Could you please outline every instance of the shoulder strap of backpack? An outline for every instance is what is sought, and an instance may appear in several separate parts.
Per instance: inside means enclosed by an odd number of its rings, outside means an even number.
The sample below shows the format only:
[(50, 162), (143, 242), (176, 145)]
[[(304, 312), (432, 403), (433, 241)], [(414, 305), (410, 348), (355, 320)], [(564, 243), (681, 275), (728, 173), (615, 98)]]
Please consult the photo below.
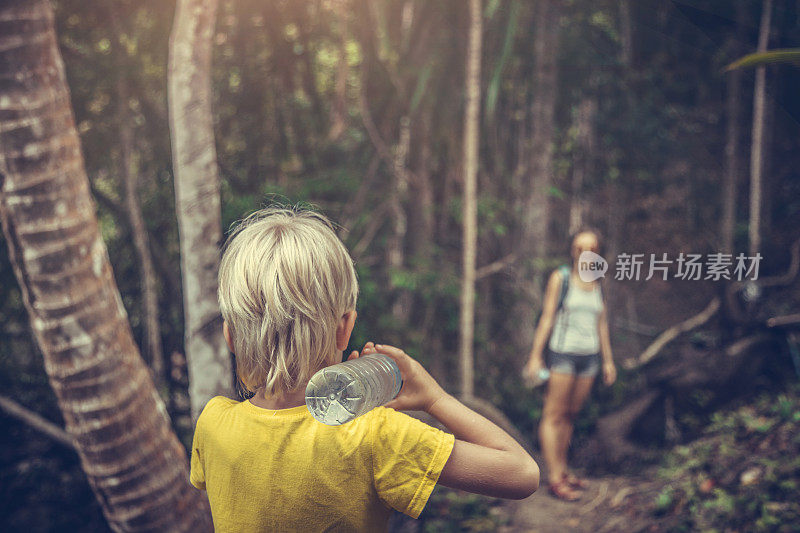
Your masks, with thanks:
[(569, 266), (565, 265), (561, 265), (558, 269), (562, 279), (559, 299), (557, 309), (558, 311), (562, 308), (568, 289), (569, 284), (570, 272)]

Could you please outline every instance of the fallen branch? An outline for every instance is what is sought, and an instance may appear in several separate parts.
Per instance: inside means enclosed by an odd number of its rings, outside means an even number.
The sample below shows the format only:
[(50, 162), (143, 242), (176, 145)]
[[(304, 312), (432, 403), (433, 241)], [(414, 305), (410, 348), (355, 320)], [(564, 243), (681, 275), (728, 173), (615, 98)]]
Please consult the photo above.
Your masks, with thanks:
[(374, 155), (368, 166), (357, 192), (344, 208), (340, 218), (340, 231), (349, 232), (354, 224), (356, 219), (363, 211), (367, 198), (367, 194), (373, 187), (373, 183), (381, 160), (379, 155)]
[(762, 278), (757, 280), (744, 280), (731, 282), (727, 287), (725, 291), (725, 301), (728, 312), (735, 321), (742, 323), (746, 321), (747, 316), (743, 311), (737, 298), (737, 293), (743, 289), (747, 283), (754, 283), (760, 288), (772, 288), (790, 285), (797, 276), (800, 271), (800, 239), (796, 239), (790, 247), (790, 266), (784, 274)]
[(766, 322), (768, 327), (777, 327), (791, 325), (800, 324), (800, 314), (793, 314), (789, 315), (781, 316), (769, 318)]
[(476, 281), (482, 278), (500, 271), (504, 269), (516, 260), (516, 254), (512, 253), (499, 260), (479, 268), (475, 271), (475, 277)]
[(626, 369), (635, 369), (647, 363), (651, 360), (670, 342), (676, 338), (681, 334), (687, 332), (700, 326), (709, 320), (720, 308), (720, 298), (714, 297), (702, 312), (684, 321), (669, 328), (659, 335), (644, 351), (638, 358), (626, 361), (623, 365)]
[(593, 500), (586, 505), (580, 510), (580, 514), (584, 515), (592, 511), (606, 498), (608, 492), (609, 482), (602, 482), (599, 489), (598, 494)]
[(631, 487), (622, 487), (617, 493), (611, 500), (610, 503), (611, 508), (615, 508), (622, 504), (626, 497), (634, 491)]
[(358, 242), (352, 249), (352, 254), (355, 261), (358, 262), (361, 256), (367, 249), (381, 227), (386, 220), (385, 215), (388, 208), (387, 204), (383, 203), (376, 208), (372, 213), (368, 224), (361, 238)]
[(401, 171), (405, 176), (404, 181), (412, 180), (416, 182), (419, 181), (414, 172), (403, 166), (398, 168), (396, 159), (393, 155), (391, 149), (387, 143), (382, 137), (373, 119), (366, 100), (363, 90), (358, 92), (358, 101), (359, 109), (363, 125), (373, 146), (379, 155), (393, 171), (396, 174)]
[(75, 443), (71, 435), (61, 428), (37, 414), (31, 411), (12, 400), (4, 396), (0, 396), (0, 408), (9, 415), (23, 422), (29, 426), (48, 436), (54, 440), (72, 449), (76, 449)]
[(630, 320), (616, 320), (612, 323), (615, 327), (629, 331), (638, 334), (648, 336), (656, 336), (662, 331), (658, 328)]

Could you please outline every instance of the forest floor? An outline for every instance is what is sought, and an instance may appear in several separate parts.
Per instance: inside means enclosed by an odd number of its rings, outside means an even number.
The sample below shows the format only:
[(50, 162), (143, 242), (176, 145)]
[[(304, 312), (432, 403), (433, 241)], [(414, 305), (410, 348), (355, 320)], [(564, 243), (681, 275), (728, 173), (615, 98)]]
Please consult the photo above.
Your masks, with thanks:
[(529, 533), (561, 533), (565, 531), (590, 532), (628, 531), (633, 532), (653, 529), (653, 519), (642, 514), (641, 509), (656, 498), (663, 483), (621, 476), (608, 476), (595, 478), (586, 478), (589, 483), (580, 500), (568, 502), (556, 498), (550, 494), (545, 482), (537, 493), (525, 500), (507, 503), (512, 522), (498, 530), (510, 533), (522, 532)]
[(506, 532), (599, 532), (618, 531), (635, 532), (688, 531), (703, 530), (800, 532), (800, 384), (796, 382), (782, 391), (771, 391), (714, 413), (709, 424), (695, 440), (661, 450), (657, 463), (642, 467), (634, 476), (605, 476), (593, 478), (582, 499), (576, 502), (565, 502), (551, 497), (544, 482), (538, 492), (526, 500), (504, 503), (509, 519), (501, 528)]

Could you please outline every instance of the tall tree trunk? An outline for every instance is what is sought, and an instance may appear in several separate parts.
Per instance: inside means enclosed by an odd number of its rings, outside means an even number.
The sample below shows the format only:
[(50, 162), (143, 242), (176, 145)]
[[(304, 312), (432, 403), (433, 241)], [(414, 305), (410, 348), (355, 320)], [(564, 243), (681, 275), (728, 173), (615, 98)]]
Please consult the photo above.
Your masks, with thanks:
[[(756, 67), (753, 107), (753, 117), (751, 147), (750, 178), (750, 205), (749, 228), (749, 253), (753, 255), (761, 250), (761, 223), (762, 183), (764, 140), (764, 121), (766, 100), (765, 96), (766, 74), (766, 66)], [(772, 0), (764, 0), (760, 25), (758, 45), (757, 51), (762, 52), (767, 50), (772, 6)]]
[(463, 237), (462, 274), (460, 317), (460, 337), (459, 348), (461, 392), (464, 397), (472, 397), (474, 393), (474, 357), (473, 353), (474, 327), (475, 278), (477, 245), (477, 183), (479, 136), (480, 68), (482, 37), (482, 13), (480, 0), (469, 0), (470, 23), (466, 64), (466, 101), (464, 119), (463, 148), (464, 192), (463, 203)]
[(218, 0), (178, 0), (169, 48), (168, 81), (169, 110), (177, 213), (179, 227), (185, 325), (185, 345), (190, 383), (191, 410), (195, 420), (209, 399), (217, 395), (232, 395), (231, 360), (222, 333), (222, 322), (217, 299), (219, 256), (219, 245), (222, 239), (221, 222), (220, 187), (213, 131), (210, 75), (213, 29)]
[(210, 531), (207, 500), (189, 484), (187, 456), (171, 428), (164, 405), (136, 348), (100, 233), (72, 113), (63, 63), (57, 46), (51, 7), (46, 0), (4, 1), (0, 6), (4, 30), (0, 35), (0, 76), (4, 81), (0, 89), (0, 217), (11, 260), (50, 381), (89, 482), (113, 530)]
[(517, 245), (520, 259), (520, 267), (517, 274), (517, 293), (521, 298), (516, 312), (520, 326), (517, 330), (517, 346), (530, 346), (534, 327), (535, 307), (540, 304), (543, 272), (536, 262), (545, 257), (548, 251), (548, 234), (549, 222), (548, 193), (553, 181), (553, 150), (555, 127), (555, 108), (557, 96), (557, 65), (561, 0), (540, 0), (535, 3), (534, 44), (535, 67), (533, 85), (534, 99), (531, 110), (531, 123), (530, 158), (525, 177), (521, 183), (523, 197), (521, 219)]
[(593, 171), (595, 147), (595, 118), (597, 110), (596, 100), (592, 97), (587, 97), (580, 104), (578, 108), (577, 125), (577, 137), (576, 141), (577, 151), (572, 173), (572, 185), (569, 222), (569, 233), (572, 234), (580, 229), (584, 225), (587, 207), (583, 189), (586, 178), (591, 175)]
[(145, 339), (146, 353), (150, 361), (151, 370), (158, 389), (165, 385), (165, 374), (163, 353), (161, 341), (156, 275), (150, 251), (149, 238), (138, 200), (138, 157), (135, 151), (134, 133), (128, 111), (128, 95), (124, 80), (118, 80), (117, 85), (118, 111), (118, 119), (120, 131), (121, 172), (125, 187), (125, 202), (127, 214), (129, 219), (141, 277), (140, 284), (143, 301), (143, 320), (145, 327)]
[[(625, 182), (621, 180), (625, 175), (624, 170), (619, 176), (608, 179), (606, 183), (607, 209), (606, 213), (607, 235), (605, 246), (606, 257), (611, 264), (620, 252), (620, 244), (623, 239), (623, 229), (627, 211)], [(633, 124), (634, 102), (635, 98), (632, 80), (634, 72), (634, 47), (632, 6), (630, 0), (620, 0), (619, 5), (620, 47), (620, 61), (623, 67), (622, 89), (624, 93), (625, 110), (626, 116), (624, 122), (628, 124)], [(625, 293), (626, 288), (621, 284), (614, 283), (613, 276), (608, 277), (607, 306), (610, 311), (621, 309), (628, 297)], [(627, 161), (622, 160), (620, 166), (624, 168)]]
[[(737, 186), (739, 182), (740, 162), (739, 153), (740, 145), (741, 113), (742, 69), (735, 69), (728, 75), (727, 82), (726, 111), (727, 116), (725, 158), (722, 191), (721, 251), (727, 253), (733, 253), (735, 243), (736, 207), (736, 200)], [(733, 51), (732, 56), (740, 57), (741, 44), (746, 12), (743, 0), (736, 0), (736, 31), (734, 37)]]

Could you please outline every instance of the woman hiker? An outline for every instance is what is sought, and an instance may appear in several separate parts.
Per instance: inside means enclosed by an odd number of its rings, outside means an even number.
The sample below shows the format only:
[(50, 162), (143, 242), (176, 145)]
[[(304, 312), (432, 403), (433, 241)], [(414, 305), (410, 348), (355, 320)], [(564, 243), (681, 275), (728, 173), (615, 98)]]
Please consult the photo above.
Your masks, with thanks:
[[(550, 492), (557, 498), (568, 501), (578, 500), (587, 483), (568, 470), (567, 455), (575, 418), (590, 393), (596, 375), (601, 371), (605, 385), (612, 385), (617, 377), (609, 337), (606, 306), (602, 294), (599, 280), (583, 281), (578, 274), (578, 259), (583, 251), (598, 253), (600, 246), (598, 232), (591, 230), (581, 230), (571, 240), (572, 267), (563, 266), (552, 273), (547, 284), (542, 313), (535, 332), (533, 347), (523, 373), (525, 379), (533, 381), (542, 369), (549, 369), (549, 379), (545, 399), (542, 419), (539, 426), (539, 441), (547, 469)], [(544, 355), (546, 343), (548, 348), (546, 359)]]

